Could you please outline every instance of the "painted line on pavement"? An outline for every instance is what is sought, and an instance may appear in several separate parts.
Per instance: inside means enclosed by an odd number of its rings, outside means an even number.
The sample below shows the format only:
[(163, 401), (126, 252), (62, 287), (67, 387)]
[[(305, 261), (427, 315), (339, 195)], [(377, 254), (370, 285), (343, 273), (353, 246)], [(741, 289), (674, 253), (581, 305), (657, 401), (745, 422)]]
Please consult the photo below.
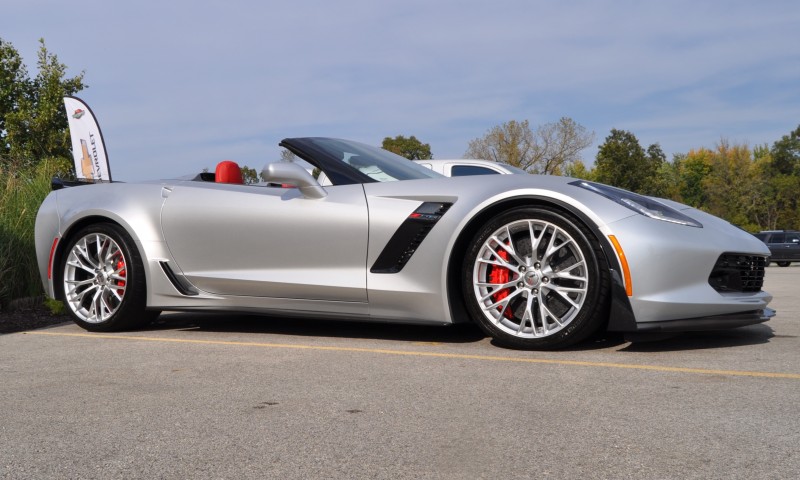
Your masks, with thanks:
[(629, 364), (620, 363), (543, 359), (515, 357), (412, 351), (372, 348), (345, 347), (271, 343), (228, 341), (183, 339), (171, 338), (91, 333), (64, 333), (37, 331), (29, 331), (22, 334), (33, 335), (87, 338), (96, 339), (109, 339), (152, 342), (254, 347), (328, 351), (410, 356), (519, 363), (542, 364), (640, 370), (663, 372), (750, 377), (791, 379), (800, 380), (800, 374), (789, 373), (724, 370)]

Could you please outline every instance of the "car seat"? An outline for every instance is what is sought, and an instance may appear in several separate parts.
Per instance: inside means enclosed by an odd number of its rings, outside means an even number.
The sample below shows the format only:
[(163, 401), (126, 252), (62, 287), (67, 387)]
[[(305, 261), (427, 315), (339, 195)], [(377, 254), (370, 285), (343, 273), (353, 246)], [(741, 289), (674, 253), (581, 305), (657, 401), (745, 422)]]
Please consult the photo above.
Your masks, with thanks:
[(216, 165), (215, 176), (215, 182), (219, 183), (242, 184), (244, 183), (241, 170), (237, 163), (229, 160), (225, 160)]

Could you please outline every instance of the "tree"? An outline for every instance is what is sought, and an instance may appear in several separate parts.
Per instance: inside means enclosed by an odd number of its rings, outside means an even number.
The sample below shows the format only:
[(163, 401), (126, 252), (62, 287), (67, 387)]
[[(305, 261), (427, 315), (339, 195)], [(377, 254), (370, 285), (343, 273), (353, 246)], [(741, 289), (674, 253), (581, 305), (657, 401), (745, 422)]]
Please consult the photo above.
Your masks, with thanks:
[(568, 117), (562, 117), (558, 122), (548, 123), (538, 127), (534, 135), (535, 141), (539, 144), (540, 168), (537, 173), (559, 175), (565, 172), (570, 165), (580, 161), (580, 152), (591, 145), (594, 140), (594, 132), (588, 132), (585, 128)]
[(513, 120), (492, 128), (482, 137), (470, 141), (465, 157), (487, 159), (510, 164), (533, 173), (561, 175), (569, 170), (570, 165), (580, 160), (580, 152), (589, 146), (594, 141), (594, 132), (588, 133), (585, 128), (568, 117), (563, 117), (557, 122), (544, 124), (532, 130), (527, 119), (521, 122)]
[(595, 180), (593, 170), (589, 170), (586, 166), (583, 161), (577, 160), (566, 167), (564, 173), (563, 171), (564, 176), (586, 180), (593, 181)]
[(768, 187), (769, 197), (775, 212), (773, 228), (782, 228), (786, 229), (795, 228), (800, 224), (800, 201), (798, 201), (798, 193), (800, 189), (800, 125), (796, 129), (775, 142), (769, 152), (771, 160), (768, 178)]
[(773, 160), (773, 167), (776, 173), (787, 175), (800, 175), (800, 125), (796, 130), (792, 131), (789, 135), (785, 135), (779, 140), (774, 143), (771, 152)]
[(708, 203), (707, 194), (704, 186), (706, 177), (710, 174), (713, 154), (710, 150), (703, 148), (697, 150), (690, 150), (686, 155), (678, 155), (674, 158), (673, 163), (678, 172), (679, 182), (678, 191), (679, 197), (676, 199), (696, 208), (705, 209)]
[(6, 117), (16, 109), (22, 99), (28, 92), (30, 87), (27, 70), (19, 54), (13, 45), (0, 38), (0, 155), (7, 155), (11, 149), (6, 140)]
[(432, 159), (431, 148), (429, 144), (424, 144), (413, 135), (407, 138), (402, 135), (399, 135), (393, 138), (387, 137), (383, 138), (382, 148), (411, 160)]
[(726, 140), (722, 139), (711, 157), (711, 168), (708, 175), (704, 181), (704, 188), (706, 192), (708, 212), (737, 225), (752, 228), (749, 224), (748, 215), (754, 199), (759, 195), (753, 180), (752, 157), (749, 148), (745, 145), (730, 145)]
[(44, 40), (40, 38), (40, 46), (37, 65), (38, 73), (34, 79), (27, 78), (27, 72), (18, 55), (9, 42), (2, 42), (0, 49), (1, 77), (0, 92), (10, 92), (11, 96), (2, 100), (2, 124), (4, 128), (2, 142), (7, 163), (14, 163), (22, 167), (36, 164), (46, 158), (71, 158), (71, 145), (63, 102), (64, 95), (73, 95), (87, 87), (83, 83), (84, 72), (72, 78), (65, 78), (67, 67), (58, 61), (58, 57), (47, 50)]
[(260, 179), (259, 174), (255, 169), (244, 165), (240, 169), (242, 174), (243, 182), (248, 185), (258, 183)]
[(509, 164), (527, 170), (532, 167), (538, 157), (534, 151), (536, 147), (532, 131), (527, 120), (520, 122), (512, 120), (499, 126), (492, 127), (483, 137), (470, 141), (468, 149), (465, 154), (466, 158), (486, 159)]
[(294, 162), (297, 158), (295, 154), (287, 149), (283, 148), (281, 151), (280, 156), (280, 160), (284, 162)]
[(666, 158), (657, 143), (649, 146), (647, 152), (641, 147), (638, 140), (632, 132), (612, 129), (610, 134), (599, 148), (596, 158), (595, 169), (596, 180), (605, 183), (636, 192), (646, 194), (657, 194), (657, 174)]

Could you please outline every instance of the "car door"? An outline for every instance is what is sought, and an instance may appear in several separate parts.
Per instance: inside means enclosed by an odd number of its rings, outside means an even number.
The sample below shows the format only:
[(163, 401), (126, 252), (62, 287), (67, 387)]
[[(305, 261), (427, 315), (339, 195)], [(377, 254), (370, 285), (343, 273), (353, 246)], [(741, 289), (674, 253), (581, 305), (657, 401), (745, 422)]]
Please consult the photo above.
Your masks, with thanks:
[(787, 252), (784, 247), (785, 237), (784, 233), (772, 233), (767, 240), (767, 245), (770, 251), (771, 255), (770, 257), (772, 261), (781, 261), (786, 259), (785, 257)]
[(800, 259), (800, 232), (787, 232), (785, 235), (785, 242), (783, 246), (785, 252), (785, 258), (796, 261)]
[(199, 182), (186, 182), (164, 187), (165, 200), (161, 217), (164, 238), (173, 257), (183, 275), (197, 288), (213, 294), (298, 299), (366, 302), (366, 258), (368, 234), (368, 220), (365, 196), (362, 185), (347, 185), (328, 187), (328, 195), (320, 199), (305, 198), (298, 189), (261, 186), (210, 184)]

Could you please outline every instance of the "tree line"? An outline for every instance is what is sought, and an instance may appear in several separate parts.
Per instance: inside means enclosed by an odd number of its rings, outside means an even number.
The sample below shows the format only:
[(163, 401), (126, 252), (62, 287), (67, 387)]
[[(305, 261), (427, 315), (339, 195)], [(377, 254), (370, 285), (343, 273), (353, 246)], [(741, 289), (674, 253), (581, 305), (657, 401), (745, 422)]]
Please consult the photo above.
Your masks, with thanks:
[(531, 128), (528, 121), (510, 121), (492, 128), (483, 136), (470, 141), (464, 157), (488, 159), (514, 165), (531, 173), (562, 175), (600, 182), (639, 193), (678, 201), (720, 217), (750, 232), (769, 229), (797, 229), (800, 225), (798, 198), (800, 191), (800, 126), (778, 139), (771, 145), (758, 145), (752, 148), (745, 144), (736, 144), (722, 138), (712, 149), (703, 147), (677, 154), (669, 161), (658, 143), (652, 144), (645, 149), (633, 133), (625, 130), (612, 129), (598, 149), (592, 168), (588, 168), (579, 155), (593, 142), (594, 135), (570, 118), (564, 117), (558, 121)]

